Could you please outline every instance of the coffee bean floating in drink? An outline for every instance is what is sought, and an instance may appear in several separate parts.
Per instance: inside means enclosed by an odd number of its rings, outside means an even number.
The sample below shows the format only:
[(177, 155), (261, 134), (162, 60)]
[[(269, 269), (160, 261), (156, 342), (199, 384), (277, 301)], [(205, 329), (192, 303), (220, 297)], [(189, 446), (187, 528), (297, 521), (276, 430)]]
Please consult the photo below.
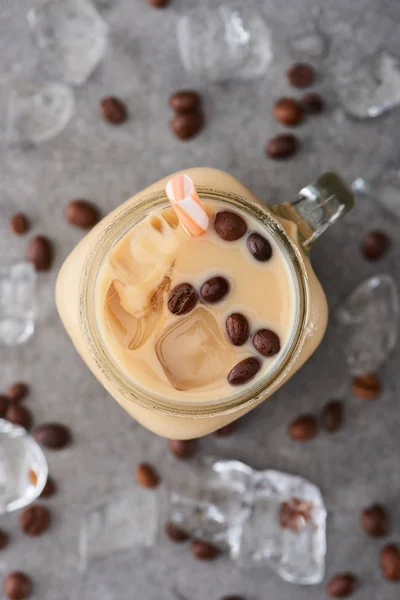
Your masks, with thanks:
[(233, 345), (237, 346), (241, 346), (247, 342), (249, 335), (250, 330), (249, 323), (245, 316), (240, 313), (233, 313), (227, 317), (226, 322), (226, 331), (229, 339)]
[(271, 258), (272, 254), (272, 247), (269, 241), (263, 236), (257, 232), (253, 232), (248, 236), (247, 241), (247, 247), (250, 253), (257, 261), (262, 262), (266, 262)]
[(214, 304), (222, 300), (228, 293), (230, 289), (230, 285), (227, 279), (221, 276), (217, 276), (209, 279), (203, 283), (200, 289), (200, 293), (201, 297), (205, 302), (210, 304)]
[(272, 331), (268, 329), (260, 329), (254, 334), (253, 339), (253, 344), (256, 350), (265, 357), (271, 357), (277, 354), (280, 350), (280, 340), (278, 336)]
[(168, 308), (173, 315), (181, 315), (189, 313), (195, 306), (198, 300), (198, 296), (196, 291), (192, 285), (188, 283), (181, 283), (172, 289), (169, 295), (168, 304)]
[(256, 357), (250, 357), (243, 360), (234, 366), (231, 370), (228, 375), (228, 382), (233, 386), (237, 386), (242, 385), (248, 382), (255, 377), (261, 367), (261, 362)]
[(240, 239), (247, 232), (247, 225), (244, 219), (236, 213), (231, 211), (221, 211), (216, 214), (214, 221), (214, 228), (216, 232), (223, 240), (231, 242)]

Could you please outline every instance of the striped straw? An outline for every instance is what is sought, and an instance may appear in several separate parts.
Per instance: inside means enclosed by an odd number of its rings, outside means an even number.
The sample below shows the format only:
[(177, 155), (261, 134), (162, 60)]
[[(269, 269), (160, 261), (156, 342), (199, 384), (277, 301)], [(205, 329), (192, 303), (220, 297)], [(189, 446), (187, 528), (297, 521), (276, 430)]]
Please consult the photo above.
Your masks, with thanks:
[(177, 175), (167, 183), (166, 189), (166, 193), (182, 225), (191, 236), (198, 236), (204, 233), (207, 229), (209, 225), (209, 218), (203, 207), (192, 180), (188, 175)]

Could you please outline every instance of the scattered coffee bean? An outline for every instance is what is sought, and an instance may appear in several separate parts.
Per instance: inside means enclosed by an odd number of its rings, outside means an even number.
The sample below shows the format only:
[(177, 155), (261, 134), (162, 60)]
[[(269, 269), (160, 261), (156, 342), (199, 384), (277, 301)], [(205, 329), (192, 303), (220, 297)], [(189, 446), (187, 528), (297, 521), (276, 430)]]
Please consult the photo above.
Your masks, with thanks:
[(201, 130), (204, 124), (204, 117), (202, 112), (198, 111), (193, 113), (179, 114), (175, 115), (170, 121), (170, 129), (175, 135), (175, 136), (184, 141), (188, 140), (196, 136)]
[(32, 423), (32, 416), (30, 412), (25, 408), (21, 406), (15, 405), (10, 405), (7, 409), (5, 415), (5, 419), (16, 425), (20, 426), (27, 430), (31, 429)]
[(22, 235), (26, 233), (29, 229), (29, 222), (27, 216), (23, 213), (15, 213), (10, 220), (10, 228), (12, 232), (17, 235)]
[(11, 403), (16, 404), (24, 398), (26, 397), (29, 391), (28, 385), (22, 382), (18, 382), (11, 385), (6, 389), (5, 394), (7, 398)]
[(387, 535), (389, 531), (389, 517), (384, 507), (379, 504), (375, 504), (362, 510), (361, 515), (361, 524), (365, 532), (372, 537), (383, 537)]
[(228, 375), (228, 381), (232, 386), (242, 385), (253, 379), (260, 369), (261, 367), (261, 362), (257, 358), (253, 357), (248, 358), (243, 360), (234, 366), (231, 370)]
[(53, 253), (52, 245), (48, 238), (44, 236), (36, 236), (29, 241), (26, 255), (28, 262), (31, 262), (37, 271), (48, 271), (50, 268), (52, 263)]
[(390, 544), (381, 549), (380, 556), (380, 566), (382, 574), (387, 580), (394, 581), (400, 581), (400, 550), (396, 544)]
[(221, 211), (216, 214), (214, 221), (214, 228), (219, 237), (226, 241), (235, 241), (243, 237), (247, 230), (247, 225), (244, 219), (239, 215), (231, 211)]
[(322, 112), (324, 108), (324, 100), (319, 94), (314, 92), (309, 93), (304, 95), (301, 100), (300, 104), (304, 112), (310, 114), (318, 114)]
[(20, 571), (15, 571), (8, 574), (5, 578), (3, 584), (3, 589), (5, 594), (9, 600), (23, 600), (27, 598), (31, 595), (32, 587), (30, 578), (24, 573)]
[(180, 459), (188, 459), (194, 456), (197, 450), (197, 440), (194, 439), (190, 440), (169, 440), (169, 445), (170, 449), (175, 456)]
[(278, 336), (272, 331), (268, 329), (261, 329), (256, 332), (253, 337), (253, 344), (256, 350), (261, 354), (266, 357), (271, 357), (277, 354), (280, 350), (280, 340)]
[(159, 486), (160, 482), (160, 478), (158, 474), (155, 470), (150, 464), (146, 463), (142, 463), (137, 466), (136, 471), (136, 480), (141, 486), (149, 489), (153, 489)]
[(374, 399), (379, 396), (382, 390), (381, 380), (376, 375), (372, 374), (366, 374), (364, 375), (356, 376), (353, 380), (353, 390), (354, 394), (363, 399)]
[(304, 88), (309, 86), (313, 83), (314, 77), (314, 69), (310, 65), (299, 63), (293, 65), (288, 69), (287, 73), (287, 77), (289, 82), (293, 87), (300, 88)]
[(158, 8), (163, 8), (167, 6), (169, 2), (169, 0), (147, 0), (148, 4), (153, 7)]
[(294, 497), (285, 502), (281, 502), (280, 508), (279, 519), (281, 528), (285, 529), (289, 529), (295, 532), (299, 532), (301, 528), (305, 526), (311, 519), (311, 513), (313, 506), (312, 502), (299, 499)]
[(227, 317), (226, 322), (226, 331), (229, 339), (233, 345), (237, 346), (241, 346), (247, 342), (249, 335), (250, 329), (248, 321), (244, 315), (240, 313), (233, 313)]
[(181, 315), (189, 313), (196, 305), (198, 300), (198, 295), (194, 287), (188, 283), (181, 283), (172, 289), (169, 295), (168, 304), (168, 308), (173, 315)]
[(50, 514), (48, 508), (40, 504), (35, 505), (31, 505), (22, 510), (19, 516), (19, 520), (21, 529), (24, 533), (30, 536), (40, 536), (48, 529), (50, 520)]
[(64, 425), (57, 423), (46, 423), (36, 427), (33, 433), (35, 440), (40, 444), (50, 449), (61, 449), (67, 446), (71, 440), (71, 434), (69, 428)]
[(272, 248), (270, 242), (264, 237), (260, 234), (256, 232), (249, 234), (247, 241), (247, 247), (249, 251), (256, 260), (262, 262), (268, 261), (272, 255)]
[(303, 112), (302, 108), (299, 103), (295, 100), (291, 98), (284, 97), (277, 100), (274, 105), (273, 109), (273, 113), (276, 120), (281, 123), (287, 126), (294, 126), (300, 123), (303, 117)]
[(269, 158), (278, 160), (287, 158), (295, 154), (298, 149), (298, 139), (294, 135), (290, 134), (280, 134), (270, 139), (266, 147), (266, 153)]
[(200, 106), (200, 98), (199, 94), (195, 91), (191, 90), (182, 90), (176, 92), (170, 96), (169, 101), (169, 105), (172, 110), (179, 114), (193, 113), (199, 110)]
[(0, 550), (4, 549), (8, 544), (9, 538), (7, 533), (2, 529), (0, 529)]
[(222, 427), (214, 432), (214, 435), (218, 437), (228, 437), (234, 433), (236, 431), (237, 427), (237, 421), (234, 421)]
[(322, 412), (322, 425), (325, 430), (329, 432), (336, 432), (341, 428), (343, 419), (343, 406), (342, 402), (335, 400), (328, 403), (324, 408)]
[(173, 541), (177, 543), (182, 543), (188, 540), (190, 536), (189, 537), (188, 533), (178, 526), (173, 523), (168, 522), (165, 527), (165, 531), (167, 536)]
[(52, 477), (48, 476), (46, 483), (39, 497), (42, 498), (49, 498), (53, 496), (57, 491), (57, 487)]
[(65, 219), (71, 224), (83, 229), (91, 229), (98, 221), (99, 217), (97, 209), (93, 204), (81, 199), (75, 199), (68, 203), (65, 209)]
[(191, 550), (194, 557), (200, 560), (212, 560), (216, 558), (219, 553), (219, 551), (216, 547), (209, 543), (198, 540), (194, 540), (191, 545)]
[(127, 110), (125, 104), (121, 100), (116, 97), (112, 96), (108, 96), (101, 99), (100, 103), (100, 107), (102, 115), (105, 121), (111, 124), (116, 125), (121, 124), (127, 120)]
[(200, 289), (200, 294), (203, 300), (208, 303), (212, 304), (216, 303), (220, 301), (228, 294), (230, 289), (230, 285), (227, 279), (221, 276), (217, 276), (209, 279), (203, 283)]
[(329, 582), (327, 588), (328, 594), (332, 597), (342, 598), (350, 596), (355, 590), (357, 586), (357, 579), (353, 574), (349, 573), (345, 573), (334, 576)]
[(4, 395), (0, 395), (0, 418), (3, 418), (9, 405), (9, 401), (7, 397)]
[(299, 416), (293, 420), (289, 427), (289, 435), (293, 440), (298, 441), (308, 441), (312, 439), (316, 436), (318, 428), (317, 425), (317, 420), (315, 416), (307, 414)]
[(389, 239), (386, 234), (380, 231), (372, 231), (366, 235), (362, 243), (362, 252), (366, 258), (372, 261), (377, 260), (383, 256), (387, 250), (389, 245)]

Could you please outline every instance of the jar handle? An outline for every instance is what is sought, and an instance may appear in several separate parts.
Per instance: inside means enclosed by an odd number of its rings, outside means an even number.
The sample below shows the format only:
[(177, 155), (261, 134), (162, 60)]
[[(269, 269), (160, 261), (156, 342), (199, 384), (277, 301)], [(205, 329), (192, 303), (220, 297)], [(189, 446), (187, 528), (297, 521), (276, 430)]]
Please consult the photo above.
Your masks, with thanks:
[(303, 188), (292, 202), (270, 207), (276, 215), (292, 221), (297, 225), (300, 242), (305, 250), (309, 251), (314, 241), (329, 227), (354, 207), (354, 196), (350, 190), (336, 174), (328, 172), (324, 174), (315, 182)]

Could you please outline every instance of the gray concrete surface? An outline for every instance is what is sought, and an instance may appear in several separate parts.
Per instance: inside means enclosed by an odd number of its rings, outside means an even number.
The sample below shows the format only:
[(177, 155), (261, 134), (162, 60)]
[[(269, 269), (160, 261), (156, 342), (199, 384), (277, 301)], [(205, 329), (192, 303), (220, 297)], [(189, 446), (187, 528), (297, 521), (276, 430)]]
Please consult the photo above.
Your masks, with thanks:
[[(58, 453), (47, 453), (51, 471), (59, 486), (59, 494), (47, 502), (53, 513), (51, 531), (39, 539), (25, 538), (19, 530), (17, 514), (1, 517), (0, 525), (10, 532), (11, 544), (0, 556), (0, 570), (25, 569), (35, 581), (35, 600), (83, 599), (73, 588), (77, 577), (79, 523), (86, 506), (131, 484), (135, 465), (143, 459), (155, 463), (163, 476), (172, 477), (180, 466), (166, 451), (166, 442), (149, 433), (128, 418), (91, 375), (76, 354), (57, 316), (53, 299), (54, 283), (59, 265), (82, 235), (63, 220), (63, 207), (73, 196), (91, 198), (105, 214), (133, 193), (172, 171), (196, 165), (214, 166), (231, 172), (267, 201), (287, 200), (325, 169), (334, 168), (348, 180), (378, 171), (398, 156), (399, 110), (373, 122), (350, 122), (337, 110), (332, 75), (337, 59), (350, 60), (355, 53), (371, 53), (382, 44), (400, 56), (400, 8), (398, 0), (324, 0), (322, 25), (332, 40), (330, 55), (318, 65), (317, 89), (323, 91), (329, 106), (324, 115), (308, 120), (297, 129), (304, 148), (293, 160), (279, 164), (266, 160), (262, 149), (268, 137), (281, 129), (270, 116), (273, 98), (290, 92), (283, 73), (291, 61), (286, 41), (307, 27), (316, 4), (310, 0), (258, 1), (273, 31), (275, 62), (263, 79), (251, 83), (216, 85), (198, 84), (185, 74), (178, 59), (174, 34), (176, 20), (186, 6), (195, 4), (195, 0), (172, 0), (168, 11), (151, 10), (144, 0), (98, 0), (112, 31), (112, 44), (105, 61), (86, 85), (76, 90), (76, 115), (63, 133), (43, 146), (28, 150), (10, 149), (1, 141), (0, 172), (1, 260), (24, 256), (26, 241), (8, 234), (7, 221), (14, 210), (24, 210), (33, 220), (33, 233), (44, 233), (54, 240), (57, 255), (51, 273), (40, 276), (39, 293), (40, 311), (35, 338), (26, 346), (12, 351), (0, 348), (1, 386), (22, 378), (31, 384), (32, 392), (27, 402), (38, 422), (50, 419), (69, 423), (74, 433), (73, 447)], [(389, 539), (400, 543), (399, 473), (399, 351), (381, 371), (385, 392), (378, 401), (360, 401), (351, 395), (345, 364), (345, 351), (332, 318), (323, 344), (305, 367), (273, 398), (244, 419), (237, 434), (224, 441), (211, 437), (201, 441), (201, 452), (241, 459), (256, 468), (276, 468), (303, 475), (321, 487), (329, 510), (327, 579), (337, 572), (352, 570), (362, 582), (354, 600), (393, 600), (400, 597), (400, 588), (383, 580), (378, 570), (378, 553), (384, 542), (367, 539), (359, 525), (359, 509), (375, 500), (388, 506), (393, 524)], [(165, 599), (173, 585), (189, 600), (216, 599), (226, 593), (241, 593), (250, 600), (316, 600), (326, 597), (325, 586), (301, 587), (285, 583), (266, 569), (243, 570), (223, 558), (211, 564), (196, 563), (183, 547), (139, 551), (117, 566), (112, 562), (99, 573), (102, 582), (109, 582), (113, 591), (93, 589), (84, 600)], [(351, 215), (324, 235), (313, 250), (313, 263), (325, 289), (332, 310), (359, 280), (379, 272), (391, 272), (398, 280), (400, 273), (399, 224), (386, 216), (373, 199), (361, 199)], [(32, 73), (36, 59), (30, 43), (24, 14), (36, 0), (0, 1), (0, 69), (2, 82), (13, 71)], [(204, 95), (207, 126), (199, 137), (185, 145), (173, 138), (168, 130), (169, 110), (166, 103), (170, 92), (184, 86), (195, 86)], [(304, 447), (290, 441), (285, 431), (290, 420), (301, 411), (319, 411), (327, 400), (341, 396), (346, 406), (345, 428), (333, 436), (322, 434)], [(375, 264), (364, 261), (359, 250), (360, 240), (371, 227), (386, 230), (394, 242), (387, 256)], [(131, 116), (125, 126), (111, 129), (98, 116), (98, 98), (111, 93), (125, 99)]]

